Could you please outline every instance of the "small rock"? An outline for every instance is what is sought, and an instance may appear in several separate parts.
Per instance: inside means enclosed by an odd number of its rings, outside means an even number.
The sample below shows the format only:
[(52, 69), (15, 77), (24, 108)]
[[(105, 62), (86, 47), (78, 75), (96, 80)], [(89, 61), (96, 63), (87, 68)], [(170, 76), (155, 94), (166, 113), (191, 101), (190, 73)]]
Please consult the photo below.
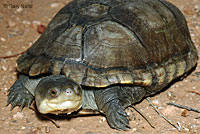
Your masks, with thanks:
[(16, 23), (12, 21), (9, 21), (8, 24), (9, 27), (15, 27), (16, 25)]
[(134, 110), (130, 108), (127, 108), (126, 111), (128, 117), (127, 117), (129, 121), (131, 121), (135, 120)]
[(41, 128), (39, 127), (35, 127), (37, 128), (33, 127), (32, 132), (34, 134), (40, 134), (41, 132)]
[(184, 110), (181, 114), (181, 116), (186, 117), (188, 116), (187, 111), (188, 110)]
[(1, 68), (0, 69), (4, 71), (8, 70), (7, 69), (5, 66), (1, 66)]
[(99, 119), (99, 123), (101, 123), (107, 120), (106, 119), (105, 117), (102, 117), (100, 121)]
[(59, 3), (52, 3), (50, 6), (53, 8), (58, 7)]
[(24, 126), (21, 127), (22, 131), (23, 130), (27, 128)]
[(192, 87), (192, 89), (196, 89), (196, 87)]
[(138, 130), (135, 128), (133, 128), (132, 131), (135, 132)]
[(4, 41), (5, 43), (6, 39), (2, 37), (3, 38), (0, 38), (3, 43)]
[(0, 16), (0, 20), (4, 19), (2, 18), (4, 17)]
[(157, 105), (160, 104), (159, 100), (152, 100), (152, 103)]
[(4, 117), (0, 119), (3, 121), (5, 121), (7, 119)]
[(41, 34), (43, 33), (46, 28), (44, 25), (38, 25), (37, 30), (38, 33)]
[(5, 54), (8, 55), (12, 55), (13, 54), (10, 50)]
[(13, 115), (13, 119), (15, 119), (15, 120), (24, 118), (24, 114), (21, 112), (17, 112), (17, 113)]
[(45, 126), (45, 133), (50, 133), (50, 128), (47, 126)]
[(189, 127), (192, 128), (196, 128), (198, 126), (195, 124), (193, 124)]
[(32, 23), (33, 24), (40, 25), (41, 23), (41, 22), (37, 20), (33, 20)]
[(6, 87), (3, 89), (6, 91), (8, 91), (8, 88)]
[(167, 93), (167, 96), (170, 101), (171, 100), (175, 99), (176, 96), (174, 92), (170, 91)]
[(22, 24), (23, 23), (25, 25), (30, 25), (31, 23), (29, 21), (23, 20)]
[(107, 120), (106, 119), (104, 116), (102, 119), (103, 122)]

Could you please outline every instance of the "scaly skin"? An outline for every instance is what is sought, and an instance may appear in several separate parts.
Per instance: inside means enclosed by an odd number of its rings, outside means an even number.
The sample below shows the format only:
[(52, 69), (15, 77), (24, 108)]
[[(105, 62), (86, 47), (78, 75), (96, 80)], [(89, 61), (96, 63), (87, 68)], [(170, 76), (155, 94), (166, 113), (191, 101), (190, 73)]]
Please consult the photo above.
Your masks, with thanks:
[[(41, 78), (38, 80), (22, 75), (14, 84), (10, 89), (10, 92), (8, 96), (8, 104), (11, 104), (13, 109), (17, 105), (21, 107), (22, 110), (25, 105), (30, 106), (35, 96), (36, 104), (38, 111), (44, 114), (50, 113), (54, 114), (65, 113), (69, 114), (74, 111), (76, 111), (80, 108), (82, 103), (82, 109), (86, 108), (90, 108), (92, 110), (97, 110), (106, 115), (108, 123), (111, 127), (120, 130), (130, 130), (129, 123), (125, 109), (125, 108), (139, 101), (144, 97), (145, 97), (146, 93), (145, 89), (140, 87), (129, 85), (113, 86), (105, 88), (100, 89), (94, 88), (86, 88), (81, 90), (81, 87), (77, 83), (70, 79), (65, 76), (61, 75), (55, 76), (53, 75)], [(31, 88), (25, 88), (28, 87), (27, 82)], [(82, 90), (84, 90), (84, 94), (81, 94)], [(73, 102), (80, 102), (81, 103), (75, 103)], [(35, 87), (35, 89), (32, 88)]]

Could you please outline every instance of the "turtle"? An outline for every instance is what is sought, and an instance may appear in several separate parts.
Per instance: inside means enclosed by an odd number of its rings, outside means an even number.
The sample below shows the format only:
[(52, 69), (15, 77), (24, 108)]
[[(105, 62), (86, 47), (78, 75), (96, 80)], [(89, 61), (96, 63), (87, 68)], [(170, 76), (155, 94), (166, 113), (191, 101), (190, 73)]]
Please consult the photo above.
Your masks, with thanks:
[(104, 114), (110, 127), (119, 130), (129, 130), (130, 128), (125, 109), (141, 101), (146, 97), (153, 95), (162, 91), (174, 80), (186, 74), (196, 66), (198, 58), (197, 50), (192, 42), (185, 17), (178, 8), (169, 2), (162, 0), (73, 0), (61, 9), (53, 18), (47, 26), (44, 32), (36, 42), (23, 54), (17, 59), (17, 69), (19, 73), (19, 77), (9, 90), (8, 98), (8, 102), (13, 108), (18, 105), (22, 110), (24, 106), (30, 106), (35, 99), (37, 110), (43, 114), (70, 114), (80, 110), (87, 110), (98, 111)]

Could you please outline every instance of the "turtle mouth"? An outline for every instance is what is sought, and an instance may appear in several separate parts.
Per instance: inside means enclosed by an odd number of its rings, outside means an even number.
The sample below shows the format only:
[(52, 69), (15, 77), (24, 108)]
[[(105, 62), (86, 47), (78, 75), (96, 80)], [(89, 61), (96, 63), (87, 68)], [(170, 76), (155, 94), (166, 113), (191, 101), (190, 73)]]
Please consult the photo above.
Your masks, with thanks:
[(48, 101), (49, 100), (45, 100), (41, 102), (38, 107), (38, 111), (43, 114), (47, 114), (49, 113), (58, 115), (56, 114), (70, 114), (75, 111), (76, 111), (81, 108), (81, 102), (79, 101), (65, 101), (57, 103)]

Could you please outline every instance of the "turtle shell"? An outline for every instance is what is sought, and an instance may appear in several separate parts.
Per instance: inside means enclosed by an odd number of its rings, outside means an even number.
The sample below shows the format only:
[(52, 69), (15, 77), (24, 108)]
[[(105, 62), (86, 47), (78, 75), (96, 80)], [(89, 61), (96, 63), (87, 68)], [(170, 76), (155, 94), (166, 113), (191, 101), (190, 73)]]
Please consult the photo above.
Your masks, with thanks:
[(104, 87), (114, 84), (134, 84), (144, 86), (150, 86), (153, 84), (161, 85), (164, 83), (168, 83), (175, 78), (183, 74), (189, 70), (196, 64), (197, 58), (197, 52), (191, 40), (186, 21), (181, 12), (169, 2), (162, 0), (79, 0), (75, 0), (70, 3), (60, 10), (48, 25), (45, 31), (41, 36), (18, 60), (18, 70), (31, 76), (36, 76), (42, 74), (56, 74), (54, 75), (64, 74), (80, 84), (87, 86)]

